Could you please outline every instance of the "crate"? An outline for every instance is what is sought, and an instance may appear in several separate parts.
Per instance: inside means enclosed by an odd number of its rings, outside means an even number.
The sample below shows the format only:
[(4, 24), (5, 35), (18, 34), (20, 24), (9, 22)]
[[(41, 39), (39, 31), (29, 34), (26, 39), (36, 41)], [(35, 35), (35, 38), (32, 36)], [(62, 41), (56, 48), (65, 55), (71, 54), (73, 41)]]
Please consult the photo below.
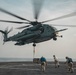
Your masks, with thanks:
[(33, 62), (35, 63), (39, 63), (40, 62), (40, 58), (33, 58)]

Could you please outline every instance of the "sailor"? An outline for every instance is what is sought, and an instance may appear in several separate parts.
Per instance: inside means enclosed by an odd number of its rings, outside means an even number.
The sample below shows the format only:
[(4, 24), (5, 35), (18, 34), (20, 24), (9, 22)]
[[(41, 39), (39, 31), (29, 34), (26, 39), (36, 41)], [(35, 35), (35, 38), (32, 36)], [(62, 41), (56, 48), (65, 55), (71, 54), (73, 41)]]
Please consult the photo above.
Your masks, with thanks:
[(46, 58), (42, 56), (40, 59), (41, 65), (41, 69), (44, 73), (46, 66), (47, 62), (46, 64)]
[(74, 71), (73, 66), (73, 62), (72, 58), (70, 58), (66, 56), (65, 59), (66, 57), (66, 61), (68, 68), (68, 72), (69, 70), (72, 74)]
[(59, 65), (60, 65), (58, 60), (54, 54), (53, 56), (54, 60), (55, 68), (59, 67)]

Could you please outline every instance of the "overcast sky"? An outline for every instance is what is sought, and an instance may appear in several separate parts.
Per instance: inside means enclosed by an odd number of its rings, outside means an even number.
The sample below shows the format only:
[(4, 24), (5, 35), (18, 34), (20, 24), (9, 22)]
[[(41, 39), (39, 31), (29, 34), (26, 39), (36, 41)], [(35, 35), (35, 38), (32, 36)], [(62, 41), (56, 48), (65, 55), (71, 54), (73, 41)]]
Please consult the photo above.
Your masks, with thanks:
[[(35, 57), (39, 57), (44, 56), (47, 58), (53, 58), (51, 57), (55, 54), (58, 58), (65, 58), (65, 56), (67, 56), (71, 57), (75, 59), (76, 57), (76, 27), (66, 27), (58, 26), (60, 27), (54, 26), (55, 27), (58, 29), (68, 28), (68, 30), (61, 32), (60, 31), (60, 35), (63, 35), (63, 38), (59, 38), (59, 36), (57, 41), (50, 40), (42, 43), (37, 44), (35, 53)], [(63, 15), (65, 15), (72, 12), (76, 12), (76, 0), (45, 0), (45, 1), (42, 7), (38, 21), (43, 21), (57, 17)], [(0, 7), (5, 9), (24, 18), (28, 19), (32, 21), (34, 21), (34, 14), (32, 0), (0, 0)], [(8, 42), (3, 45), (2, 36), (1, 32), (0, 34), (0, 57), (18, 58), (32, 58), (33, 56), (33, 49), (32, 44), (28, 44), (21, 46), (15, 46), (14, 43), (16, 42)], [(71, 17), (59, 20), (48, 22), (46, 23), (49, 24), (66, 25), (76, 25), (76, 16), (72, 16), (74, 17)], [(5, 30), (5, 29), (8, 25), (9, 29), (12, 27), (13, 27), (13, 31), (8, 34), (8, 36), (11, 36), (17, 33), (22, 31), (23, 30), (18, 30), (15, 28), (26, 25), (24, 24), (18, 24), (6, 23), (0, 22), (0, 30)], [(10, 20), (21, 21), (21, 20), (4, 13), (0, 12), (0, 20)]]

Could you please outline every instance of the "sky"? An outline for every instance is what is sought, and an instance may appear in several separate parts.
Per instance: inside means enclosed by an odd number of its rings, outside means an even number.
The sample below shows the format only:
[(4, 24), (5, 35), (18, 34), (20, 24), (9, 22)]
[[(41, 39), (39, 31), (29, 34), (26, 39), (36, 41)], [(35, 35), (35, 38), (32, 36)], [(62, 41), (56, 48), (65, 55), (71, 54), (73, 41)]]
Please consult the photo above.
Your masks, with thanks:
[[(57, 28), (57, 29), (61, 29), (68, 28), (68, 30), (58, 33), (61, 35), (63, 35), (63, 38), (59, 38), (58, 36), (57, 41), (51, 40), (44, 42), (36, 44), (35, 53), (34, 57), (37, 58), (41, 58), (39, 57), (43, 56), (47, 58), (53, 58), (53, 55), (55, 55), (59, 58), (61, 58), (65, 59), (66, 56), (68, 56), (74, 59), (76, 59), (76, 27), (69, 27), (57, 26), (53, 26)], [(68, 14), (72, 12), (76, 12), (76, 0), (45, 0), (42, 7), (41, 12), (40, 12), (38, 21), (43, 21), (55, 18), (56, 17), (57, 17)], [(0, 58), (33, 58), (33, 48), (32, 44), (28, 44), (21, 46), (14, 46), (15, 42), (9, 41), (11, 42), (8, 42), (3, 45), (3, 38), (1, 32), (0, 35)], [(0, 7), (6, 9), (6, 10), (18, 15), (22, 17), (30, 20), (32, 21), (36, 20), (34, 18), (34, 13), (33, 4), (32, 0), (0, 0)], [(17, 33), (22, 31), (24, 29), (20, 30), (16, 29), (16, 28), (21, 26), (25, 26), (25, 24), (16, 24), (0, 22), (0, 30), (5, 30), (8, 26), (9, 28), (9, 29), (13, 27), (13, 31), (11, 31), (8, 35), (9, 37)], [(71, 17), (67, 18), (54, 21), (48, 22), (46, 23), (49, 24), (66, 25), (76, 25), (76, 16)], [(21, 20), (14, 17), (10, 15), (0, 12), (0, 20), (8, 20), (21, 21)]]

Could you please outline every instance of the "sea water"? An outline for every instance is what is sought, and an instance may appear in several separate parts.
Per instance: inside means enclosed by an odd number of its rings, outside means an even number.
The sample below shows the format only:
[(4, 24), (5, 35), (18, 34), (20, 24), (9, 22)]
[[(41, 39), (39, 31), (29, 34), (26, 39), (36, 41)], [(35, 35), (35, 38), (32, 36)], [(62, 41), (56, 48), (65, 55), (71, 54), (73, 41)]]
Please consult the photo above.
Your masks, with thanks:
[[(33, 58), (0, 58), (0, 62), (16, 62), (25, 61), (23, 62), (30, 61), (28, 62), (33, 61)], [(51, 58), (46, 58), (46, 60), (52, 62), (50, 61), (55, 61)], [(59, 61), (65, 62), (66, 60), (62, 58), (60, 58)], [(76, 61), (76, 59), (73, 59), (73, 61)]]
[(13, 62), (24, 61), (32, 61), (32, 58), (0, 58), (0, 62)]

